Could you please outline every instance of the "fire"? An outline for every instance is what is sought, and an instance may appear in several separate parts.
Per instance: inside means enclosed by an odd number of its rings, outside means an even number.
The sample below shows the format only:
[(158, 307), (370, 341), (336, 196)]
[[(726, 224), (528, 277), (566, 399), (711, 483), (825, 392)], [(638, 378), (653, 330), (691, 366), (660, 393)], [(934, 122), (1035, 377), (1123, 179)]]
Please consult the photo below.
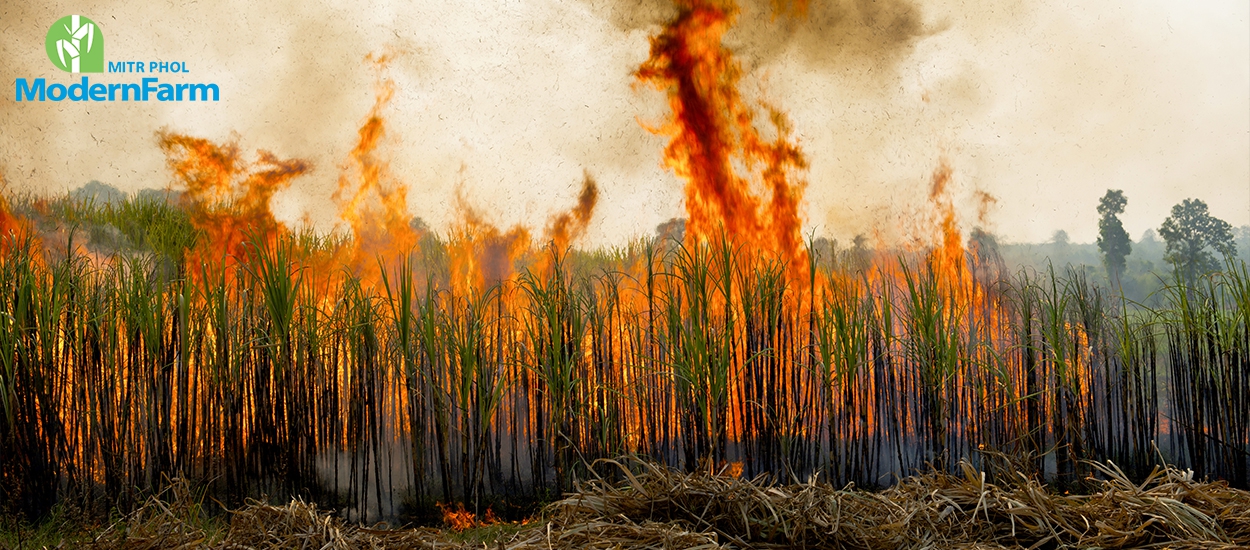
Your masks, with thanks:
[(558, 214), (549, 221), (545, 234), (547, 239), (558, 249), (562, 250), (583, 234), (593, 215), (594, 209), (598, 200), (598, 187), (596, 182), (588, 172), (584, 176), (582, 188), (576, 205), (572, 210)]
[(441, 503), (436, 504), (443, 515), (443, 522), (457, 532), (463, 531), (474, 527), (476, 523), (475, 515), (465, 509), (462, 503), (457, 502), (454, 506)]
[[(312, 165), (300, 159), (284, 160), (267, 151), (258, 151), (256, 161), (248, 163), (243, 157), (236, 142), (216, 143), (206, 139), (164, 131), (158, 133), (158, 140), (177, 182), (185, 188), (183, 202), (194, 225), (204, 236), (196, 250), (190, 252), (194, 264), (202, 262), (211, 266), (234, 266), (246, 261), (248, 242), (271, 247), (281, 236), (290, 236), (290, 230), (273, 216), (269, 203), (275, 193), (290, 186), (293, 179), (310, 171)], [(411, 226), (407, 203), (407, 186), (389, 177), (386, 162), (378, 157), (377, 148), (385, 135), (386, 123), (383, 112), (394, 93), (393, 86), (381, 77), (389, 59), (388, 55), (371, 55), (365, 60), (372, 63), (379, 73), (374, 104), (358, 132), (358, 141), (349, 154), (349, 160), (333, 197), (340, 207), (339, 216), (350, 226), (351, 238), (339, 242), (326, 256), (303, 258), (304, 263), (330, 268), (319, 273), (331, 272), (341, 265), (347, 266), (369, 287), (379, 282), (377, 259), (393, 261), (414, 250), (420, 236)]]
[(386, 133), (386, 122), (383, 113), (395, 93), (393, 84), (382, 77), (389, 63), (390, 54), (371, 54), (364, 59), (372, 64), (378, 75), (375, 85), (375, 103), (358, 132), (358, 141), (349, 155), (349, 168), (340, 178), (333, 198), (340, 207), (339, 217), (350, 226), (354, 238), (352, 248), (343, 260), (369, 283), (377, 282), (377, 260), (379, 256), (385, 261), (393, 261), (413, 251), (417, 245), (420, 236), (412, 226), (407, 204), (408, 189), (406, 184), (390, 177), (387, 162), (379, 158), (377, 149)]
[(713, 475), (732, 478), (737, 478), (741, 477), (744, 470), (744, 465), (742, 461), (733, 461), (729, 462), (725, 461), (721, 461), (718, 470), (711, 472)]
[(463, 503), (458, 502), (453, 504), (436, 503), (442, 514), (443, 522), (455, 531), (460, 532), (477, 527), (499, 524), (500, 522), (489, 506), (482, 518), (478, 519), (474, 513), (465, 509)]
[(452, 233), (452, 239), (448, 246), (451, 265), (452, 289), (461, 294), (483, 290), (496, 283), (511, 279), (516, 261), (522, 253), (529, 249), (530, 233), (519, 225), (505, 232), (486, 221), (481, 213), (470, 207), (459, 189), (457, 199), (462, 219)]
[(10, 211), (7, 201), (0, 195), (0, 234), (7, 236), (17, 233), (20, 225), (18, 220)]
[[(792, 271), (803, 266), (800, 209), (806, 182), (795, 174), (807, 167), (805, 156), (791, 138), (788, 121), (780, 110), (765, 107), (777, 138), (770, 142), (757, 130), (758, 112), (744, 102), (738, 88), (743, 69), (721, 40), (735, 21), (739, 10), (734, 1), (677, 0), (678, 13), (651, 42), (651, 57), (635, 72), (638, 80), (668, 94), (672, 118), (655, 132), (671, 136), (664, 153), (665, 164), (686, 182), (687, 240), (710, 242), (724, 231), (736, 242), (776, 254), (790, 262)], [(806, 2), (795, 3), (792, 10), (778, 0), (775, 13), (802, 15), (806, 13)]]
[[(743, 70), (721, 40), (739, 13), (733, 2), (679, 0), (679, 14), (652, 40), (651, 57), (637, 70), (637, 79), (667, 93), (673, 116), (659, 131), (671, 137), (664, 160), (686, 184), (687, 246), (676, 251), (647, 243), (608, 258), (588, 254), (563, 265), (561, 255), (587, 233), (600, 198), (597, 180), (586, 171), (574, 206), (549, 218), (537, 240), (525, 226), (495, 226), (457, 189), (457, 219), (444, 242), (430, 234), (422, 263), (410, 257), (425, 236), (412, 226), (406, 184), (393, 176), (381, 148), (388, 136), (386, 110), (397, 90), (384, 76), (389, 55), (365, 57), (378, 72), (374, 99), (332, 195), (351, 234), (295, 247), (298, 254), (274, 273), (291, 276), (293, 289), (311, 278), (322, 308), (304, 308), (309, 295), (277, 288), (267, 316), (263, 341), (253, 329), (232, 333), (234, 315), (256, 316), (255, 287), (220, 308), (188, 297), (209, 295), (224, 278), (169, 287), (167, 334), (116, 331), (115, 354), (125, 357), (146, 345), (180, 344), (173, 358), (178, 385), (195, 387), (158, 406), (184, 411), (236, 388), (216, 381), (219, 349), (188, 344), (196, 326), (235, 351), (246, 395), (233, 412), (206, 407), (208, 422), (241, 422), (237, 427), (207, 426), (168, 446), (173, 455), (196, 445), (207, 459), (231, 459), (263, 445), (304, 443), (301, 422), (312, 418), (321, 450), (361, 449), (386, 437), (419, 439), (432, 429), (435, 449), (413, 447), (413, 465), (437, 452), (447, 501), (454, 498), (452, 468), (460, 468), (462, 498), (494, 482), (483, 476), (487, 464), (529, 455), (536, 477), (554, 466), (559, 490), (574, 457), (650, 453), (730, 477), (785, 471), (790, 456), (827, 454), (841, 478), (889, 467), (875, 453), (893, 448), (899, 469), (914, 445), (927, 446), (917, 458), (939, 460), (993, 437), (982, 424), (1012, 436), (1038, 429), (1029, 409), (1038, 400), (1044, 417), (1058, 416), (1059, 402), (1031, 387), (1038, 367), (1011, 354), (1048, 348), (1054, 373), (1072, 373), (1078, 381), (1095, 379), (1095, 353), (1084, 327), (1067, 322), (1041, 346), (1037, 329), (1015, 330), (1010, 302), (971, 269), (952, 193), (955, 170), (943, 156), (926, 182), (929, 211), (912, 217), (921, 235), (909, 255), (871, 254), (858, 242), (847, 257), (809, 270), (800, 232), (806, 161), (780, 109), (748, 106), (737, 89)], [(236, 145), (161, 131), (158, 139), (178, 183), (185, 187), (184, 206), (202, 237), (182, 265), (224, 260), (221, 269), (258, 269), (253, 246), (278, 246), (297, 237), (270, 212), (270, 200), (312, 167), (262, 151), (249, 163)], [(411, 306), (412, 285), (354, 302), (356, 286), (377, 287), (384, 267), (429, 274), (424, 305)], [(461, 530), (496, 522), (489, 508), (481, 520), (461, 504), (439, 506), (449, 527)], [(30, 230), (0, 197), (0, 240)], [(777, 16), (803, 16), (807, 4), (774, 2)], [(74, 411), (76, 394), (66, 392), (59, 409)], [(995, 199), (981, 192), (980, 220)], [(776, 132), (770, 141), (757, 126), (761, 120)], [(502, 438), (512, 437), (512, 450), (499, 451)], [(1089, 402), (1089, 384), (1073, 391)], [(92, 350), (68, 351), (89, 358)]]
[[(268, 204), (273, 195), (312, 168), (303, 160), (283, 160), (266, 151), (259, 151), (256, 162), (245, 162), (235, 141), (221, 144), (204, 139), (163, 131), (157, 137), (177, 182), (185, 188), (184, 203), (196, 228), (205, 235), (196, 251), (189, 252), (195, 263), (205, 262), (209, 265), (235, 266), (246, 261), (250, 240), (266, 246), (273, 246), (280, 236), (291, 236), (288, 228), (273, 217)], [(377, 152), (387, 133), (386, 108), (395, 94), (393, 83), (383, 77), (391, 56), (371, 54), (365, 58), (377, 72), (374, 104), (358, 131), (358, 136), (332, 198), (339, 206), (339, 218), (348, 225), (351, 237), (333, 245), (327, 253), (299, 259), (305, 265), (315, 267), (314, 278), (318, 287), (337, 284), (336, 269), (345, 266), (368, 288), (380, 283), (380, 266), (393, 264), (416, 251), (421, 235), (412, 225), (407, 205), (408, 186), (390, 175), (387, 161)], [(520, 225), (506, 231), (492, 225), (458, 193), (459, 223), (452, 229), (449, 247), (453, 288), (462, 291), (480, 289), (515, 276), (515, 263), (532, 248), (531, 233)], [(598, 185), (592, 176), (586, 172), (575, 207), (551, 217), (543, 233), (543, 241), (563, 250), (583, 235), (591, 220), (598, 200)]]
[[(457, 188), (456, 205), (461, 218), (453, 229), (449, 247), (451, 267), (452, 288), (461, 294), (474, 290), (483, 290), (496, 283), (512, 279), (516, 274), (515, 267), (519, 259), (527, 253), (533, 252), (530, 232), (519, 225), (505, 231), (486, 221), (485, 216), (471, 205), (462, 188)], [(571, 209), (557, 213), (548, 220), (540, 243), (548, 244), (561, 254), (583, 235), (593, 217), (598, 200), (598, 184), (590, 174), (585, 173), (576, 204)], [(545, 271), (551, 268), (549, 255), (542, 255), (539, 259), (538, 271)]]
[(0, 194), (0, 251), (7, 249), (8, 247), (16, 245), (21, 238), (29, 233), (29, 223), (24, 219), (19, 216), (13, 214), (7, 200)]
[(177, 180), (185, 186), (183, 202), (195, 227), (203, 233), (205, 238), (191, 254), (213, 266), (223, 261), (228, 265), (234, 265), (248, 257), (244, 245), (251, 240), (271, 246), (288, 231), (272, 214), (268, 204), (275, 193), (288, 187), (293, 179), (309, 171), (312, 167), (305, 160), (283, 160), (266, 150), (257, 151), (258, 158), (253, 164), (242, 159), (236, 142), (217, 144), (205, 139), (163, 131), (158, 134), (159, 143)]
[(962, 264), (964, 260), (964, 253), (961, 233), (956, 225), (957, 221), (954, 207), (947, 188), (951, 181), (953, 171), (946, 159), (942, 157), (931, 178), (929, 198), (939, 216), (938, 228), (941, 239), (936, 251), (938, 260), (940, 264), (949, 268), (954, 268)]
[[(939, 280), (940, 285), (953, 301), (952, 308), (956, 311), (966, 313), (974, 310), (989, 318), (995, 318), (1002, 314), (997, 306), (990, 306), (988, 290), (970, 266), (970, 260), (977, 260), (985, 251), (976, 248), (970, 252), (966, 246), (964, 236), (959, 227), (959, 218), (956, 212), (950, 188), (954, 175), (954, 170), (946, 156), (941, 156), (930, 178), (929, 201), (936, 218), (928, 232), (935, 241), (928, 255), (928, 261)], [(994, 198), (983, 192), (977, 192), (976, 197), (979, 204), (978, 220), (984, 222), (984, 213)]]

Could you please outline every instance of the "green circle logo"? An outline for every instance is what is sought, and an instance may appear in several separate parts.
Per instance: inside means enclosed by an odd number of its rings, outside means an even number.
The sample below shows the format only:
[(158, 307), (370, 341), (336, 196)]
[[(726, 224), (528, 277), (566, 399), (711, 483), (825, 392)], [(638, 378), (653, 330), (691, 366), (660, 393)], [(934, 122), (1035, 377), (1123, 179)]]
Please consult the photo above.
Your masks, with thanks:
[(99, 73), (104, 71), (103, 35), (98, 25), (88, 18), (78, 15), (68, 15), (55, 22), (48, 31), (45, 42), (49, 58), (56, 67), (64, 71), (74, 73)]

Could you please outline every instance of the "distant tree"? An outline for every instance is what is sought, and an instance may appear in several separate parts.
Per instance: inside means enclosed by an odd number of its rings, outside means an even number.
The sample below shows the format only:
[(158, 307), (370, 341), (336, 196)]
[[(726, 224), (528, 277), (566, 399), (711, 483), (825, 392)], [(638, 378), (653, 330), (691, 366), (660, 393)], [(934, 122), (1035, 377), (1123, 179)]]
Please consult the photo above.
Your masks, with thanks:
[(1234, 230), (1235, 239), (1240, 257), (1250, 257), (1250, 225), (1244, 225)]
[(1061, 229), (1054, 232), (1051, 238), (1052, 243), (1060, 247), (1067, 247), (1070, 243), (1070, 239), (1068, 233), (1064, 230)]
[(1236, 256), (1231, 225), (1224, 221), (1209, 215), (1207, 203), (1194, 199), (1186, 199), (1180, 204), (1174, 206), (1169, 217), (1165, 220), (1159, 231), (1167, 245), (1165, 259), (1174, 265), (1188, 280), (1201, 274), (1219, 269), (1219, 263), (1208, 247), (1226, 256)]
[(853, 249), (857, 251), (867, 251), (869, 248), (869, 242), (868, 237), (861, 233), (856, 235), (853, 239)]
[(1047, 242), (1045, 248), (1047, 257), (1049, 261), (1058, 266), (1064, 266), (1071, 262), (1070, 235), (1064, 230), (1060, 229), (1055, 231)]
[(810, 248), (809, 252), (815, 260), (824, 265), (836, 263), (837, 248), (838, 244), (836, 240), (832, 240), (826, 237), (822, 236), (811, 240), (809, 244)]
[(850, 253), (851, 271), (856, 271), (865, 269), (871, 264), (871, 252), (869, 239), (863, 233), (855, 235), (852, 241), (852, 247)]
[(1113, 190), (1109, 189), (1100, 201), (1097, 211), (1100, 216), (1098, 246), (1103, 255), (1105, 265), (1111, 280), (1118, 282), (1126, 266), (1126, 258), (1131, 252), (1131, 240), (1118, 216), (1123, 213), (1127, 200), (1121, 190)]
[[(1144, 231), (1140, 238), (1134, 243), (1132, 256), (1137, 259), (1160, 264), (1164, 264), (1163, 259), (1165, 249), (1163, 241), (1159, 238), (1155, 228), (1149, 228)], [(1128, 269), (1132, 269), (1131, 263)]]
[(115, 187), (100, 182), (95, 179), (80, 187), (70, 192), (70, 196), (76, 200), (94, 204), (96, 206), (111, 205), (115, 205), (119, 204), (126, 199), (126, 194)]

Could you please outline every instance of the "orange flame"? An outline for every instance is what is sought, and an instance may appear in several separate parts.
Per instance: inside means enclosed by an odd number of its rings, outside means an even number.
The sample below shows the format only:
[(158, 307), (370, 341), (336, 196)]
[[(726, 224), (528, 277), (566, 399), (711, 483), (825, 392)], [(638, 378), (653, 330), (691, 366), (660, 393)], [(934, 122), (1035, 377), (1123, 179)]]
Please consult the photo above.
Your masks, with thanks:
[(246, 257), (244, 243), (253, 238), (266, 245), (274, 244), (278, 236), (286, 232), (286, 228), (273, 217), (268, 203), (276, 192), (289, 186), (294, 178), (309, 171), (311, 164), (299, 159), (283, 160), (264, 150), (258, 151), (258, 160), (252, 164), (242, 159), (236, 142), (217, 144), (207, 140), (161, 130), (158, 134), (159, 143), (176, 178), (187, 189), (182, 199), (194, 226), (203, 232), (207, 239), (199, 243), (198, 252), (190, 252), (213, 265), (224, 259), (227, 265), (233, 265)]
[(558, 214), (550, 220), (545, 231), (546, 239), (559, 249), (562, 250), (583, 234), (591, 219), (598, 200), (598, 185), (588, 171), (584, 176), (582, 189), (579, 195), (577, 204), (572, 210)]
[(491, 525), (501, 523), (489, 506), (480, 521), (473, 512), (467, 511), (462, 503), (457, 502), (454, 506), (449, 504), (440, 503), (436, 504), (442, 514), (443, 522), (455, 531), (460, 532), (476, 527)]
[(407, 204), (408, 187), (402, 182), (392, 179), (388, 173), (388, 163), (377, 156), (377, 149), (386, 131), (386, 122), (382, 113), (394, 95), (394, 85), (383, 77), (390, 60), (390, 54), (369, 55), (364, 59), (372, 64), (377, 72), (375, 87), (375, 102), (364, 123), (358, 131), (359, 140), (350, 153), (349, 170), (340, 177), (333, 199), (340, 205), (339, 217), (349, 224), (354, 237), (354, 243), (346, 262), (368, 283), (377, 282), (377, 257), (390, 261), (412, 252), (419, 240), (419, 234), (411, 225), (411, 216)]
[(522, 227), (516, 225), (506, 233), (485, 220), (482, 214), (469, 205), (462, 188), (458, 188), (456, 197), (461, 219), (452, 234), (452, 239), (448, 246), (451, 263), (452, 289), (461, 294), (484, 289), (493, 284), (511, 278), (516, 260), (530, 245), (530, 233)]
[[(733, 1), (677, 0), (678, 15), (651, 39), (651, 57), (635, 72), (638, 80), (668, 94), (672, 117), (664, 127), (654, 131), (672, 137), (665, 150), (665, 164), (686, 182), (687, 238), (699, 242), (711, 241), (722, 230), (736, 242), (774, 253), (791, 262), (792, 269), (802, 267), (801, 221), (799, 209), (806, 183), (794, 173), (807, 167), (803, 152), (789, 137), (789, 125), (782, 111), (765, 106), (778, 137), (772, 142), (765, 140), (756, 128), (756, 111), (744, 104), (737, 87), (743, 70), (731, 52), (722, 43), (722, 38), (735, 21), (739, 9)], [(806, 13), (806, 2), (798, 2), (792, 11), (798, 16)], [(776, 13), (790, 13), (778, 0)], [(739, 175), (737, 166), (743, 166), (748, 175)]]
[[(460, 293), (484, 289), (496, 283), (510, 279), (516, 274), (515, 265), (522, 255), (531, 251), (531, 234), (520, 225), (504, 231), (485, 220), (484, 216), (470, 205), (461, 188), (457, 188), (456, 199), (460, 219), (452, 234), (452, 241), (449, 245), (453, 289)], [(592, 219), (598, 199), (598, 186), (591, 174), (585, 173), (576, 205), (569, 210), (554, 215), (547, 222), (542, 241), (551, 244), (562, 254), (568, 246), (582, 236)], [(543, 272), (550, 268), (548, 255), (539, 258), (538, 269)]]
[(952, 272), (961, 268), (965, 260), (962, 235), (958, 227), (954, 205), (947, 188), (951, 181), (953, 171), (947, 159), (943, 156), (931, 177), (929, 198), (935, 209), (938, 216), (937, 227), (941, 240), (934, 253), (936, 262), (943, 272)]
[(8, 201), (0, 194), (0, 251), (6, 250), (11, 246), (15, 246), (20, 239), (29, 234), (30, 230), (29, 222), (23, 218), (12, 213)]

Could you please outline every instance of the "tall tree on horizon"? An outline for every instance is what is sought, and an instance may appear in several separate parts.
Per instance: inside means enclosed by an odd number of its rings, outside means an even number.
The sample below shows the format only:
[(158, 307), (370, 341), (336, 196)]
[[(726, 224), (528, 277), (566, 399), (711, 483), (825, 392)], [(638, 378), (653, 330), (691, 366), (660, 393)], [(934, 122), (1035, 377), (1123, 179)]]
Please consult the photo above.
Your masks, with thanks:
[(1158, 231), (1166, 243), (1166, 258), (1188, 281), (1201, 274), (1219, 269), (1219, 263), (1208, 247), (1227, 257), (1235, 257), (1236, 253), (1231, 224), (1210, 215), (1206, 202), (1196, 199), (1186, 199), (1181, 203), (1173, 206), (1171, 214), (1164, 222)]
[(1109, 189), (1100, 201), (1097, 211), (1101, 217), (1099, 221), (1099, 235), (1097, 242), (1099, 248), (1103, 255), (1105, 266), (1112, 281), (1119, 283), (1120, 277), (1126, 266), (1126, 258), (1131, 252), (1131, 241), (1118, 216), (1124, 211), (1127, 201), (1122, 190), (1113, 190)]

